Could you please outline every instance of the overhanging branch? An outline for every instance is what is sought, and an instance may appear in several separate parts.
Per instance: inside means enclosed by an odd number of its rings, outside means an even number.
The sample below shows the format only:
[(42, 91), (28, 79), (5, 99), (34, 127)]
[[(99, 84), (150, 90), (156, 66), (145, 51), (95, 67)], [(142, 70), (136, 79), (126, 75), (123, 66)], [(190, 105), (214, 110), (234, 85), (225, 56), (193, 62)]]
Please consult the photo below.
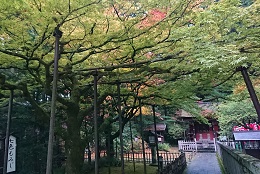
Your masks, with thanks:
[(143, 66), (145, 64), (149, 64), (153, 63), (158, 62), (169, 60), (179, 58), (180, 54), (184, 53), (184, 51), (179, 51), (179, 52), (173, 55), (169, 55), (165, 57), (161, 58), (156, 58), (151, 60), (147, 60), (138, 62), (124, 64), (120, 64), (111, 66), (101, 67), (91, 68), (87, 68), (82, 70), (78, 70), (78, 72), (83, 71), (88, 71), (101, 70), (110, 71), (120, 68), (135, 68)]

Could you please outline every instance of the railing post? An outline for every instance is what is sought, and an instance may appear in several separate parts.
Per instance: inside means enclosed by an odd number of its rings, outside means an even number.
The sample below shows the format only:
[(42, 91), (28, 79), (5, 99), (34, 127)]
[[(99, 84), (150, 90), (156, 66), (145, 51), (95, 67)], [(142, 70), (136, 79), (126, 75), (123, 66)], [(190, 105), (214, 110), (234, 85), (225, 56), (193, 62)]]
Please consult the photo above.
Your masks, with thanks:
[(194, 138), (195, 144), (195, 149), (197, 153), (197, 143), (196, 138)]
[(232, 143), (232, 147), (237, 150), (236, 146), (236, 142), (234, 140)]
[(217, 151), (216, 142), (216, 138), (212, 139), (214, 140), (214, 144), (215, 152)]

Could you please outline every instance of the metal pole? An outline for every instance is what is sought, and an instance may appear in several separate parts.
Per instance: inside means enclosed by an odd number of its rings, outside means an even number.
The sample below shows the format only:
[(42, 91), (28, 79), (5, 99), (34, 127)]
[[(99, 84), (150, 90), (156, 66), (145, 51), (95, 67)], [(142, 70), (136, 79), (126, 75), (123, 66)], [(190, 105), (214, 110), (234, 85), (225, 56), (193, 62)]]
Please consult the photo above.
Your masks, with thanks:
[(123, 135), (122, 137), (123, 130), (122, 119), (121, 106), (120, 91), (120, 82), (117, 82), (117, 86), (118, 100), (118, 110), (119, 122), (120, 140), (120, 151), (121, 155), (120, 153), (121, 157), (121, 172), (122, 174), (126, 173), (124, 171), (124, 161), (123, 146)]
[(143, 128), (142, 114), (141, 103), (141, 99), (139, 99), (139, 103), (140, 113), (140, 124), (141, 130), (142, 144), (143, 157), (144, 169), (144, 174), (148, 173), (146, 171), (146, 164), (145, 149), (144, 143)]
[(158, 170), (160, 173), (160, 169), (159, 154), (158, 143), (158, 139), (156, 125), (155, 109), (155, 107), (156, 106), (152, 105), (153, 114), (154, 124), (155, 138), (156, 147), (157, 155)]
[(249, 93), (254, 106), (258, 116), (258, 121), (260, 121), (260, 105), (256, 94), (251, 81), (247, 72), (247, 69), (243, 67), (239, 67), (241, 68), (239, 69), (241, 72), (247, 87)]
[(95, 71), (94, 76), (94, 128), (95, 150), (95, 174), (98, 174), (99, 173), (99, 169), (98, 165), (99, 161), (99, 147), (98, 130), (98, 121), (97, 116), (98, 118), (97, 109), (97, 74), (98, 76), (97, 71)]
[(134, 151), (133, 140), (132, 129), (131, 120), (129, 120), (130, 131), (131, 145), (132, 153), (133, 161), (134, 173), (136, 169), (135, 168), (135, 164)]
[(3, 172), (3, 174), (6, 174), (7, 172), (8, 155), (9, 141), (10, 134), (11, 118), (12, 111), (13, 105), (13, 90), (10, 90), (10, 94), (9, 103), (8, 109), (7, 124), (6, 130), (5, 145), (4, 161)]
[(55, 48), (54, 63), (53, 82), (52, 96), (51, 107), (50, 127), (49, 130), (48, 148), (47, 161), (46, 174), (52, 174), (52, 168), (53, 150), (53, 143), (54, 135), (55, 117), (56, 104), (57, 92), (57, 87), (58, 73), (58, 69), (59, 51), (59, 40), (62, 36), (62, 32), (60, 31), (58, 27), (56, 27), (54, 31), (53, 37), (54, 35), (55, 37)]

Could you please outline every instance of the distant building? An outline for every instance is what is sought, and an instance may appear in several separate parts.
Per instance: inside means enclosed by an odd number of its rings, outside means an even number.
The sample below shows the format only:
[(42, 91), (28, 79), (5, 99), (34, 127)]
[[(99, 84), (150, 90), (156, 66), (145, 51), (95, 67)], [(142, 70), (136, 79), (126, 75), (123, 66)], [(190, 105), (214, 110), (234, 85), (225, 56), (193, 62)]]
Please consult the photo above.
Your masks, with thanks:
[[(157, 123), (156, 126), (156, 130), (158, 139), (158, 143), (164, 143), (164, 135), (166, 132), (166, 124), (164, 123)], [(151, 125), (147, 125), (144, 129), (145, 132), (149, 132), (153, 134), (155, 134), (154, 124), (149, 124)]]
[(213, 117), (214, 113), (215, 107), (213, 103), (203, 102), (198, 102), (199, 107), (201, 107), (202, 108), (201, 115), (202, 116), (207, 119), (209, 124), (205, 124), (198, 121), (197, 120), (193, 115), (189, 113), (184, 110), (178, 110), (176, 113), (177, 119), (180, 120), (187, 122), (189, 122), (189, 127), (185, 132), (185, 139), (189, 140), (193, 140), (196, 138), (197, 141), (211, 141), (216, 137), (218, 136), (219, 128), (218, 122), (216, 118)]
[(234, 130), (233, 132), (235, 143), (236, 141), (236, 147), (237, 145), (241, 146), (242, 149), (237, 148), (240, 150), (242, 150), (242, 152), (252, 156), (256, 158), (260, 159), (260, 130), (250, 130), (238, 131)]

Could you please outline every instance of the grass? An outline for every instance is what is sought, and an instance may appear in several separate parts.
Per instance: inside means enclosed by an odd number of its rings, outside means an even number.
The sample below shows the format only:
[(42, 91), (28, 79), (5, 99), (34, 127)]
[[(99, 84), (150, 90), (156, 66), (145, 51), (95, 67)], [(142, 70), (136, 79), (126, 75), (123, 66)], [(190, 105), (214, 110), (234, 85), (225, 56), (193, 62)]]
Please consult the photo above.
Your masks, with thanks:
[[(125, 163), (125, 169), (124, 167), (125, 174), (143, 174), (144, 172), (144, 170), (143, 163), (135, 163), (135, 169), (136, 169), (134, 173), (134, 168), (133, 163)], [(157, 166), (151, 166), (148, 164), (146, 164), (146, 168), (147, 174), (156, 174), (157, 168), (158, 170)], [(121, 173), (121, 167), (111, 167), (111, 174), (117, 174)], [(100, 170), (99, 173), (105, 174), (109, 174), (109, 168), (107, 167), (103, 167), (105, 168), (98, 169)], [(90, 173), (93, 174), (94, 174), (94, 172)]]
[(226, 174), (226, 171), (222, 161), (219, 155), (218, 154), (217, 152), (216, 154), (217, 158), (219, 166), (220, 166), (221, 172), (222, 174)]

